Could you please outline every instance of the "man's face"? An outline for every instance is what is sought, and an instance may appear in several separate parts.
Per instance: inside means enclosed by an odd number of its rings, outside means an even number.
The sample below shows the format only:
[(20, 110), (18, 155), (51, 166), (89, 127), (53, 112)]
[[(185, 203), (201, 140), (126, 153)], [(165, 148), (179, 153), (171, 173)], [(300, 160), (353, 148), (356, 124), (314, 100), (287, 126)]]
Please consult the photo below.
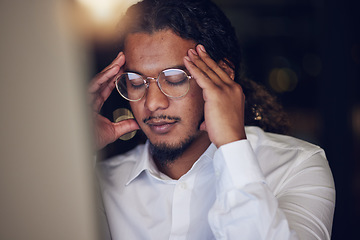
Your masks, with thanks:
[[(139, 101), (130, 103), (132, 110), (137, 121), (143, 131), (153, 145), (166, 145), (173, 148), (177, 148), (190, 139), (196, 139), (205, 132), (200, 132), (199, 125), (203, 119), (204, 107), (204, 102), (201, 89), (197, 84), (194, 79), (190, 79), (190, 91), (183, 97), (177, 99), (168, 97), (161, 92), (155, 81), (151, 81), (150, 85), (144, 97)], [(188, 49), (195, 47), (195, 42), (183, 39), (169, 30), (157, 32), (153, 34), (139, 33), (131, 34), (126, 38), (124, 51), (126, 59), (125, 67), (125, 71), (131, 71), (139, 73), (146, 77), (152, 77), (156, 78), (162, 70), (170, 68), (181, 68), (188, 73), (184, 66), (183, 59), (187, 54)]]

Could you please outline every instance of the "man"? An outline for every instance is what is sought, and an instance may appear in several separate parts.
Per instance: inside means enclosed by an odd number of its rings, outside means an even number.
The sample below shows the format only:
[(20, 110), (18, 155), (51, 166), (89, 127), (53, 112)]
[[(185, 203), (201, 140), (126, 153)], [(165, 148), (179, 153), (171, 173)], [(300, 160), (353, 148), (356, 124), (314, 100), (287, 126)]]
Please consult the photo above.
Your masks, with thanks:
[[(114, 141), (122, 135), (141, 128), (148, 139), (145, 145), (140, 145), (126, 154), (99, 163), (99, 176), (106, 218), (109, 225), (109, 235), (115, 239), (330, 239), (335, 198), (333, 179), (323, 149), (288, 136), (270, 133), (264, 131), (281, 131), (284, 127), (282, 114), (273, 99), (259, 86), (243, 77), (240, 66), (240, 53), (235, 34), (227, 18), (212, 2), (205, 0), (145, 0), (130, 8), (121, 22), (121, 52), (111, 64), (93, 79), (89, 89), (92, 94), (97, 123), (96, 132), (97, 146), (101, 148)], [(102, 105), (116, 85), (120, 94), (129, 101), (135, 119), (113, 123), (98, 114)]]

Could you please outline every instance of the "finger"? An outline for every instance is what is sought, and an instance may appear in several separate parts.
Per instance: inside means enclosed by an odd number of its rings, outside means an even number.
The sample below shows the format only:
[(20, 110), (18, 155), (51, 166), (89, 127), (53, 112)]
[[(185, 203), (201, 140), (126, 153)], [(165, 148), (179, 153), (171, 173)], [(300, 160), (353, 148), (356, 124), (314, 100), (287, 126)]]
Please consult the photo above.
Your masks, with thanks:
[[(112, 64), (111, 64), (101, 72), (94, 77), (96, 78), (93, 79), (89, 85), (88, 92), (93, 93), (97, 91), (101, 88), (103, 84), (110, 80), (118, 73), (125, 62), (125, 58), (124, 54), (119, 54), (119, 56), (114, 60)], [(109, 83), (114, 86), (114, 83)]]
[(117, 73), (119, 72), (119, 68), (118, 65), (117, 65), (112, 68), (96, 77), (94, 81), (98, 81), (92, 85), (89, 89), (90, 97), (90, 102), (92, 106), (95, 111), (99, 111), (101, 108), (103, 104), (109, 96), (115, 87), (115, 83), (112, 80)]
[(202, 122), (199, 129), (202, 131), (206, 131), (207, 132), (206, 124), (205, 120), (204, 122)]
[(211, 81), (217, 85), (219, 85), (223, 84), (223, 82), (213, 69), (212, 69), (201, 59), (196, 50), (192, 49), (191, 48), (188, 52), (188, 55), (195, 66), (205, 74), (202, 75), (206, 75)]
[(94, 111), (98, 112), (115, 87), (115, 81), (113, 81), (114, 77), (122, 71), (122, 67), (125, 62), (125, 57), (122, 51), (109, 67), (106, 70), (99, 73), (95, 77), (90, 84), (88, 90), (91, 95), (89, 101), (91, 104)]
[(121, 63), (122, 61), (122, 57), (123, 59), (124, 54), (123, 52), (119, 52), (119, 54), (117, 56), (113, 61), (113, 62), (103, 69), (101, 72), (104, 72), (116, 65), (119, 65), (121, 66), (125, 63)]
[[(199, 43), (196, 47), (196, 50), (199, 56), (206, 65), (216, 73), (216, 75), (226, 83), (228, 84), (232, 84), (233, 82), (233, 80), (229, 74), (224, 69), (219, 66), (219, 63), (215, 62), (207, 53), (204, 46), (200, 44)], [(233, 70), (224, 62), (222, 63), (226, 65), (223, 67), (230, 68), (231, 72), (233, 72)]]
[(123, 135), (127, 133), (132, 132), (132, 131), (140, 129), (139, 125), (137, 123), (134, 119), (126, 119), (128, 120), (123, 120), (119, 122), (115, 123), (113, 123), (115, 135), (115, 139), (117, 139)]
[(198, 68), (192, 61), (189, 56), (185, 56), (184, 59), (184, 64), (186, 68), (189, 72), (192, 78), (194, 78), (198, 85), (203, 89), (208, 89), (208, 88), (216, 86), (207, 75)]
[(110, 86), (114, 87), (115, 86), (115, 82), (111, 80), (116, 76), (120, 69), (119, 65), (115, 65), (114, 67), (107, 70), (106, 72), (100, 73), (95, 77), (93, 81), (89, 87), (89, 93), (93, 93), (104, 90), (106, 88), (104, 87)]

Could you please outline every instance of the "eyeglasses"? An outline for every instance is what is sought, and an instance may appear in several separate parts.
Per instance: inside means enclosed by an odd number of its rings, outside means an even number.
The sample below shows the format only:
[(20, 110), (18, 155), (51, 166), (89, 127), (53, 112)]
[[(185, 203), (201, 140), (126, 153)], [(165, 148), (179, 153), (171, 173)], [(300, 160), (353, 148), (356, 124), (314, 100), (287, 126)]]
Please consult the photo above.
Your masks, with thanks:
[(115, 83), (117, 89), (120, 95), (127, 100), (132, 101), (139, 101), (145, 96), (146, 90), (149, 86), (151, 80), (155, 80), (160, 90), (167, 96), (171, 98), (180, 98), (184, 96), (188, 93), (190, 85), (190, 81), (189, 81), (192, 77), (187, 75), (186, 72), (180, 69), (167, 69), (162, 71), (161, 71), (157, 78), (149, 77), (144, 78), (144, 77), (136, 73), (130, 72), (126, 72), (120, 75), (117, 79)]

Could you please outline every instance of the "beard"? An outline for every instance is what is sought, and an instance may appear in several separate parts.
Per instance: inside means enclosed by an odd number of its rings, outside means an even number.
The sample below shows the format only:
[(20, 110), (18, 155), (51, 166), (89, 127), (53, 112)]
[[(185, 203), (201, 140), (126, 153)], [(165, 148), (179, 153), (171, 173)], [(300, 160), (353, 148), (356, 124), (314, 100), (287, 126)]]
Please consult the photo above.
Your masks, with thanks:
[(154, 161), (162, 167), (165, 167), (171, 164), (183, 154), (192, 144), (196, 138), (196, 135), (192, 135), (194, 136), (190, 136), (186, 139), (177, 145), (173, 144), (162, 143), (158, 144), (154, 144), (150, 142), (150, 152), (153, 157)]
[(155, 144), (153, 144), (150, 140), (150, 152), (153, 157), (154, 161), (162, 167), (165, 167), (171, 164), (177, 160), (192, 144), (200, 134), (200, 133), (199, 129), (201, 124), (204, 120), (204, 116), (203, 114), (197, 126), (195, 133), (190, 135), (184, 140), (178, 144), (161, 143)]

